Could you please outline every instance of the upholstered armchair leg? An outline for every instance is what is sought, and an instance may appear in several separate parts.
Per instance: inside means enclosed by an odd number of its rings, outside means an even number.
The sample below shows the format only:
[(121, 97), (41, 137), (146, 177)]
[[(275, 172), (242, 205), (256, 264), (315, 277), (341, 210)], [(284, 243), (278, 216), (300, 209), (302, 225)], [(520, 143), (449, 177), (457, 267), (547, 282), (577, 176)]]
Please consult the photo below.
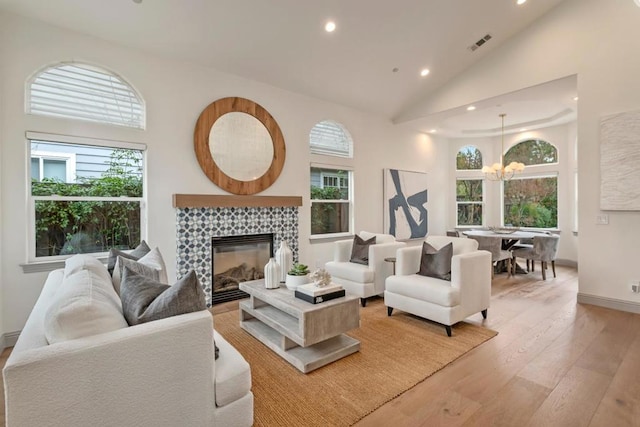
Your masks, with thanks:
[(546, 280), (546, 263), (545, 261), (541, 261), (541, 268), (543, 280)]
[(551, 262), (553, 274), (554, 278), (556, 278), (555, 263), (555, 262), (553, 259)]
[(450, 336), (451, 338), (452, 334), (451, 326), (447, 325), (445, 325), (446, 331), (449, 338)]
[(535, 271), (535, 262), (534, 260), (530, 260), (531, 264), (531, 270), (532, 272)]
[(393, 307), (387, 307), (387, 315), (390, 316), (392, 315)]
[(485, 319), (487, 318), (488, 310), (489, 309), (485, 309), (481, 311), (483, 318)]
[(366, 298), (361, 298), (361, 305), (363, 308), (366, 307)]

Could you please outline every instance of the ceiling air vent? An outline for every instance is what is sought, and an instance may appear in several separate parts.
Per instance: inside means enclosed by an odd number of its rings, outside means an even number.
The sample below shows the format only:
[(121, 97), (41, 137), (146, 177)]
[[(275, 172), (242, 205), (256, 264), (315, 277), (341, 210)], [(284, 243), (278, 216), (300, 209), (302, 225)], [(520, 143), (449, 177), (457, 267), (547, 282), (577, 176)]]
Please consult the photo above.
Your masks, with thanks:
[(469, 50), (473, 52), (474, 51), (480, 47), (492, 38), (493, 37), (489, 34), (486, 34), (485, 36), (481, 38), (473, 44), (467, 48), (469, 49)]

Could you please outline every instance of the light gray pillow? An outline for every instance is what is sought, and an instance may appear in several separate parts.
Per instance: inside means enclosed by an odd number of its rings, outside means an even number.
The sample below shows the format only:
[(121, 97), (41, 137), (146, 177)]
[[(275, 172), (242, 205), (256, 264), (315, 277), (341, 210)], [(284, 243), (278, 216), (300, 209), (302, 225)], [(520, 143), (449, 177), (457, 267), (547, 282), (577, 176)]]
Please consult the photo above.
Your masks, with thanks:
[(355, 235), (350, 260), (350, 262), (362, 264), (367, 265), (369, 264), (369, 246), (371, 245), (376, 244), (376, 235), (367, 240), (362, 239), (359, 235)]
[(124, 269), (128, 268), (137, 273), (151, 279), (159, 282), (163, 282), (160, 269), (157, 265), (148, 265), (142, 262), (133, 260), (118, 256), (112, 278), (112, 283), (116, 293), (120, 294), (121, 282)]
[(113, 272), (118, 256), (133, 260), (138, 260), (152, 250), (143, 239), (136, 248), (130, 252), (126, 252), (116, 249), (112, 248), (109, 252), (107, 263), (107, 269), (110, 275), (113, 275)]
[(450, 281), (451, 279), (451, 261), (453, 254), (453, 245), (450, 243), (444, 246), (439, 250), (436, 249), (427, 242), (423, 242), (420, 269), (418, 273), (420, 275), (432, 277)]
[(205, 295), (194, 271), (192, 270), (171, 286), (159, 282), (139, 274), (125, 266), (120, 287), (120, 296), (122, 303), (123, 313), (130, 326), (155, 320), (206, 309)]

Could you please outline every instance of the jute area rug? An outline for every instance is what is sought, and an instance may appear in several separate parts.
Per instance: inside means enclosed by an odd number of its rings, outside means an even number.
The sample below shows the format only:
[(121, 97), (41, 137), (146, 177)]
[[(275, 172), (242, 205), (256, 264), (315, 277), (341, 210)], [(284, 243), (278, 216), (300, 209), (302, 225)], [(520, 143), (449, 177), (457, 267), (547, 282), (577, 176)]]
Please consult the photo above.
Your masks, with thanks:
[(347, 426), (353, 424), (382, 405), (406, 391), (480, 344), (495, 336), (497, 332), (464, 322), (457, 324), (453, 329), (453, 337), (447, 338), (444, 327), (398, 311), (388, 318), (382, 299), (373, 299), (361, 311), (361, 328), (347, 333), (361, 342), (360, 351), (305, 375), (282, 359), (260, 342), (239, 327), (239, 314), (237, 310), (214, 315), (215, 329), (225, 337), (245, 358), (251, 366), (255, 426)]

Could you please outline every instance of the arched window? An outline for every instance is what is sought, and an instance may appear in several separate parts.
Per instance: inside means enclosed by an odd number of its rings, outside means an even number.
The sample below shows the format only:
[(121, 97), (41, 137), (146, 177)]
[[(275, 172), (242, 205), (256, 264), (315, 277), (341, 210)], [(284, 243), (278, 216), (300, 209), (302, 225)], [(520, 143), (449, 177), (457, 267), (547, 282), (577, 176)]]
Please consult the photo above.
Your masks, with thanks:
[(556, 147), (549, 143), (542, 140), (533, 139), (523, 141), (511, 147), (505, 154), (504, 163), (509, 165), (512, 161), (524, 163), (526, 166), (558, 163), (558, 155)]
[[(345, 161), (337, 162), (335, 166), (331, 164), (331, 160), (323, 160), (322, 164), (311, 163), (310, 168), (311, 229), (311, 236), (318, 236), (337, 235), (352, 232), (353, 216), (353, 171), (351, 167), (345, 165)], [(353, 158), (353, 142), (349, 133), (341, 124), (333, 121), (326, 120), (318, 123), (310, 130), (309, 141), (311, 153), (334, 157)]]
[(49, 67), (35, 75), (27, 85), (27, 113), (97, 122), (142, 129), (144, 128), (144, 105), (142, 99), (132, 87), (120, 77), (114, 73), (98, 67), (79, 63), (63, 63)]
[(339, 123), (327, 120), (318, 123), (310, 130), (310, 148), (312, 154), (317, 154), (353, 158), (353, 141), (348, 131)]
[(456, 159), (456, 170), (471, 170), (482, 169), (482, 154), (476, 147), (472, 146), (465, 146), (460, 149), (457, 154)]
[[(112, 249), (134, 249), (145, 236), (145, 189), (144, 153), (147, 146), (138, 143), (102, 139), (99, 130), (89, 126), (84, 135), (62, 135), (57, 133), (27, 132), (27, 154), (26, 165), (30, 178), (29, 204), (31, 212), (29, 248), (29, 262), (63, 259), (77, 253), (107, 254)], [(38, 72), (26, 82), (25, 91), (27, 98), (26, 113), (31, 114), (80, 120), (143, 129), (145, 113), (142, 97), (127, 83), (115, 73), (90, 65), (74, 63), (59, 63)]]
[[(536, 169), (527, 169), (526, 177), (518, 177), (505, 182), (503, 196), (504, 225), (521, 227), (542, 228), (558, 228), (558, 170), (552, 167), (539, 172), (532, 172)], [(558, 165), (558, 153), (555, 146), (543, 140), (532, 139), (520, 142), (509, 149), (505, 155), (505, 165), (513, 161), (521, 162), (528, 166)]]

